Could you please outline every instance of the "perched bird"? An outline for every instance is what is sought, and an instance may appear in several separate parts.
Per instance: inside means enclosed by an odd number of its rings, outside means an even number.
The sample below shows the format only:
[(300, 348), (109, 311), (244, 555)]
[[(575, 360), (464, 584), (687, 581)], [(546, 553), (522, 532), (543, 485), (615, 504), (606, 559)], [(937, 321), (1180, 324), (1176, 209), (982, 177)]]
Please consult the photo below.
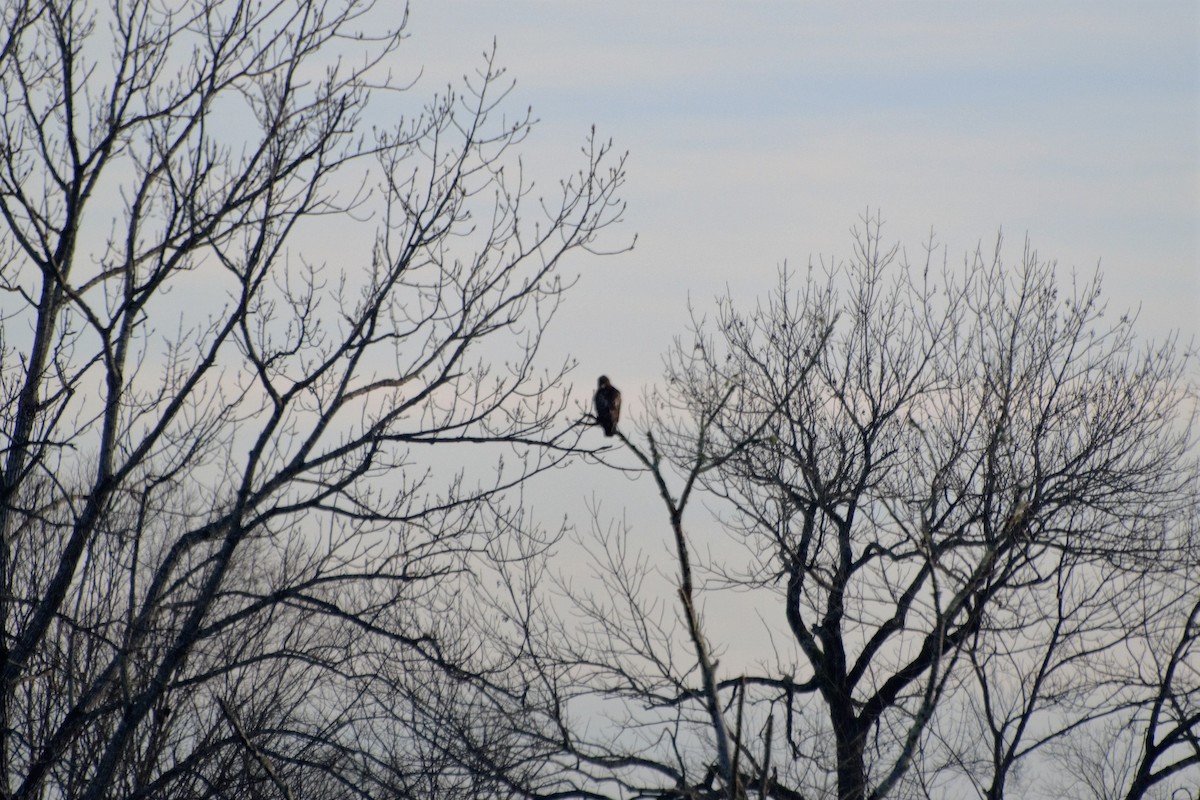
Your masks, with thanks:
[(613, 436), (619, 421), (621, 406), (621, 394), (619, 390), (612, 386), (607, 376), (600, 376), (598, 380), (598, 387), (594, 395), (594, 401), (595, 411), (598, 423), (602, 426), (606, 437)]

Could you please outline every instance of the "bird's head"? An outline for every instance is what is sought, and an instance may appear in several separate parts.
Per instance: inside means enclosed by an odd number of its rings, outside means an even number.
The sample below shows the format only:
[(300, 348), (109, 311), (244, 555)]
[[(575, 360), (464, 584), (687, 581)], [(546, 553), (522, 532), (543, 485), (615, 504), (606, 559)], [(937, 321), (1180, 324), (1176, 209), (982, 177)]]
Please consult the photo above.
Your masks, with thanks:
[(610, 384), (608, 377), (604, 375), (601, 375), (598, 380), (598, 386), (602, 388), (609, 386)]

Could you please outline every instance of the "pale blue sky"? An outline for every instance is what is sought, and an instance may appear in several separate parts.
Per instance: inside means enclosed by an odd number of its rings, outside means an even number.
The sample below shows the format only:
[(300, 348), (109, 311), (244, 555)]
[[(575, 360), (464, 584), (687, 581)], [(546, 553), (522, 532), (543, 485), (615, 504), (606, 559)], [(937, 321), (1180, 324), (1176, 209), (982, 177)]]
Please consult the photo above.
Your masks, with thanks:
[[(745, 2), (413, 0), (407, 63), (426, 66), (421, 89), (430, 92), (474, 67), (495, 36), (501, 60), (517, 83), (512, 106), (531, 105), (542, 123), (525, 148), (526, 165), (549, 180), (568, 171), (591, 124), (630, 153), (625, 235), (639, 234), (635, 250), (615, 258), (579, 260), (582, 277), (548, 340), (554, 354), (579, 358), (575, 397), (586, 408), (597, 374), (607, 373), (624, 392), (635, 423), (642, 389), (660, 379), (662, 353), (686, 329), (688, 296), (701, 311), (724, 289), (748, 301), (770, 288), (783, 261), (801, 269), (812, 259), (850, 253), (850, 229), (867, 208), (882, 210), (890, 233), (917, 259), (932, 227), (955, 265), (982, 239), (987, 249), (1003, 227), (1008, 262), (1019, 262), (1026, 234), (1043, 258), (1056, 260), (1067, 282), (1072, 267), (1089, 277), (1099, 264), (1111, 309), (1141, 308), (1140, 331), (1156, 338), (1178, 329), (1185, 339), (1200, 338), (1200, 10), (1198, 2)], [(589, 540), (589, 511), (596, 507), (601, 529), (622, 518), (633, 527), (626, 538), (670, 579), (672, 559), (663, 510), (652, 485), (589, 464), (542, 477), (530, 496), (544, 520), (568, 519)], [(705, 630), (724, 652), (722, 666), (735, 671), (738, 658), (766, 658), (785, 643), (767, 632), (780, 613), (748, 595), (726, 595), (706, 608)], [(700, 507), (686, 521), (695, 542), (717, 542), (719, 529)], [(566, 547), (556, 566), (585, 576), (587, 559)]]
[[(1011, 261), (1018, 259), (1026, 233), (1042, 256), (1089, 274), (1100, 263), (1111, 307), (1142, 307), (1142, 330), (1153, 337), (1180, 328), (1187, 337), (1200, 333), (1200, 5), (1187, 2), (1003, 3), (596, 2), (413, 0), (404, 66), (426, 68), (417, 93), (431, 92), (477, 65), (495, 37), (501, 62), (517, 82), (512, 108), (532, 106), (541, 123), (524, 152), (535, 173), (550, 178), (567, 171), (590, 125), (630, 153), (626, 235), (639, 234), (637, 249), (617, 258), (576, 262), (584, 273), (553, 343), (581, 360), (581, 390), (602, 370), (630, 389), (656, 379), (660, 355), (685, 322), (687, 297), (703, 308), (726, 286), (747, 299), (767, 289), (782, 261), (801, 268), (813, 257), (845, 255), (850, 249), (849, 229), (867, 207), (882, 209), (890, 234), (915, 254), (932, 226), (954, 261), (1003, 227)], [(593, 331), (600, 312), (615, 324), (598, 340)]]

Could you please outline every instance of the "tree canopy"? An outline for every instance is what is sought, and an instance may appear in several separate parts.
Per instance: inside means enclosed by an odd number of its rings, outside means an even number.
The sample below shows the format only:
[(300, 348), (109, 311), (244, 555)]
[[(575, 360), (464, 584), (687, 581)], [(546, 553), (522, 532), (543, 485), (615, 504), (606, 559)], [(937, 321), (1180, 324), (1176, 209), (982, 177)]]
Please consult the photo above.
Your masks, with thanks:
[(5, 4), (0, 43), (0, 362), (0, 797), (477, 796), (486, 784), (471, 762), (509, 757), (487, 726), (520, 705), (493, 677), (506, 668), (504, 655), (475, 647), (477, 578), (497, 564), (531, 558), (559, 535), (527, 521), (517, 487), (570, 452), (577, 433), (562, 420), (565, 365), (538, 364), (536, 354), (565, 287), (560, 263), (621, 216), (622, 158), (601, 140), (589, 139), (579, 171), (542, 198), (530, 193), (517, 155), (532, 123), (502, 110), (508, 85), (490, 58), (464, 85), (421, 105), (390, 74), (404, 47), (403, 13), (371, 2), (27, 2)]

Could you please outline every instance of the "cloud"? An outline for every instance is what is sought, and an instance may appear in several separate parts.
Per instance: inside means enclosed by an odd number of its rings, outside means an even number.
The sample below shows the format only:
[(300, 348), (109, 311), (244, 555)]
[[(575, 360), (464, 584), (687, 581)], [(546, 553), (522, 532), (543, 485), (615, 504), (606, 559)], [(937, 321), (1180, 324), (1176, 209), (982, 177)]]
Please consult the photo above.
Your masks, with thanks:
[(1115, 303), (1152, 309), (1141, 327), (1158, 335), (1173, 327), (1195, 330), (1200, 293), (1200, 95), (1196, 5), (1186, 1), (1135, 7), (1116, 2), (988, 5), (942, 3), (692, 3), (430, 2), (414, 2), (410, 59), (429, 64), (428, 77), (460, 75), (495, 38), (517, 84), (514, 105), (532, 104), (542, 122), (528, 150), (530, 169), (545, 177), (562, 174), (592, 123), (631, 152), (627, 228), (640, 234), (639, 248), (630, 256), (585, 266), (584, 280), (571, 302), (590, 310), (619, 308), (629, 319), (616, 346), (653, 360), (684, 320), (686, 298), (704, 301), (731, 283), (741, 288), (768, 285), (781, 260), (802, 264), (813, 254), (846, 252), (849, 228), (866, 207), (881, 208), (895, 237), (915, 248), (933, 226), (954, 260), (1002, 227), (1016, 247), (1028, 232), (1044, 256), (1089, 272), (1100, 262)]

